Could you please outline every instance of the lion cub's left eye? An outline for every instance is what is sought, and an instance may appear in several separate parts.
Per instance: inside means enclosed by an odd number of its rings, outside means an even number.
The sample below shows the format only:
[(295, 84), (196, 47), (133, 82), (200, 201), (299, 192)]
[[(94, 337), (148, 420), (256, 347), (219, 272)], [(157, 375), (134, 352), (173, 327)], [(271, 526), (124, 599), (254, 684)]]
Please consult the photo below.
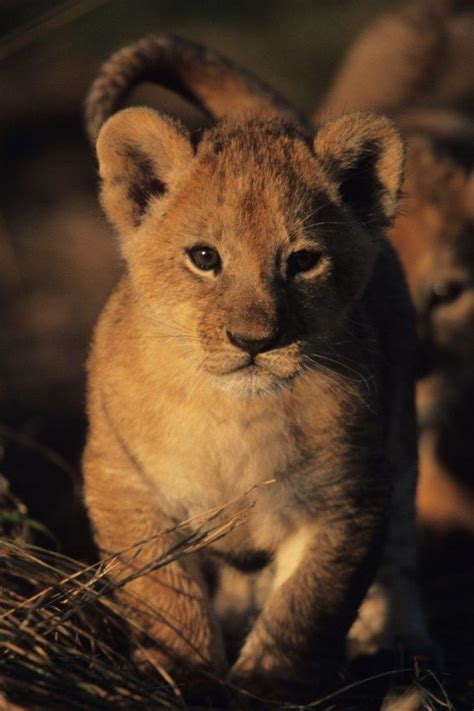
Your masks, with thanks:
[(321, 257), (321, 253), (311, 250), (301, 250), (294, 252), (289, 256), (287, 264), (287, 275), (290, 277), (300, 273), (310, 271), (319, 261)]
[(187, 251), (190, 258), (194, 265), (199, 269), (203, 271), (219, 271), (221, 264), (220, 254), (214, 249), (205, 245), (197, 245), (187, 250)]

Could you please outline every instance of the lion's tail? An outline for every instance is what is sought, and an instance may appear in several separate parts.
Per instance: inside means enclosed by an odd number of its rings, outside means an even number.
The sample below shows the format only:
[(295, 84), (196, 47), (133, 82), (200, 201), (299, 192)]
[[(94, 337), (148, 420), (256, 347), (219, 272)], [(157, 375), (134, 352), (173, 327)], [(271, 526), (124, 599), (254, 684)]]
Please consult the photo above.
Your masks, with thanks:
[(393, 10), (384, 14), (363, 32), (349, 51), (332, 87), (313, 117), (319, 121), (349, 110), (373, 110), (392, 114), (420, 106), (459, 110), (474, 115), (474, 5), (472, 0), (413, 0), (401, 10)]
[(288, 102), (250, 72), (238, 66), (220, 54), (192, 42), (169, 35), (160, 35), (152, 37), (146, 37), (116, 52), (104, 63), (91, 87), (86, 99), (85, 110), (86, 129), (90, 140), (94, 145), (101, 126), (120, 106), (131, 89), (138, 84), (146, 81), (155, 83), (178, 93), (200, 109), (211, 118), (218, 118), (223, 116), (240, 117), (282, 118), (292, 122), (302, 121), (297, 112)]

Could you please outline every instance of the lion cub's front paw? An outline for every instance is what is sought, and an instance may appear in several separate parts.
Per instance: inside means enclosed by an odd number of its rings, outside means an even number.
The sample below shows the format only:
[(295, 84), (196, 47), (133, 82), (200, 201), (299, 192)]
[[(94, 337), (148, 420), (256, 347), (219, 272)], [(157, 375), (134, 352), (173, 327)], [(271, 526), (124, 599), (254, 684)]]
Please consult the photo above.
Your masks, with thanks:
[(251, 656), (241, 656), (231, 669), (228, 679), (234, 686), (243, 691), (242, 699), (249, 704), (251, 699), (258, 707), (258, 702), (263, 703), (263, 708), (268, 708), (268, 701), (290, 701), (294, 703), (306, 703), (314, 699), (316, 695), (322, 688), (326, 688), (326, 682), (334, 675), (323, 672), (323, 666), (313, 659), (297, 662), (294, 658), (291, 663), (283, 655), (279, 655), (274, 648), (261, 651), (259, 655)]
[(228, 675), (229, 682), (238, 689), (245, 692), (243, 698), (248, 700), (252, 697), (254, 701), (259, 701), (281, 698), (281, 688), (285, 679), (292, 676), (288, 669), (284, 670), (284, 663), (273, 650), (262, 650), (257, 654), (241, 654)]

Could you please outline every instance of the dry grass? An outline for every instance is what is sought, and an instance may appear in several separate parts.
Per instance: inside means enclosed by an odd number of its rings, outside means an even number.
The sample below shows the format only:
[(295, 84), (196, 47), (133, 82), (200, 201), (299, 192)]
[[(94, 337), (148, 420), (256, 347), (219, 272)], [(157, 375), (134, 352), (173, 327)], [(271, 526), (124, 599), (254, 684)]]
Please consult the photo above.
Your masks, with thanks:
[[(149, 643), (159, 645), (159, 641), (133, 621), (124, 624), (123, 612), (114, 600), (113, 591), (130, 580), (131, 576), (112, 583), (108, 575), (117, 564), (119, 553), (89, 566), (51, 550), (37, 546), (30, 542), (32, 529), (24, 507), (3, 487), (3, 504), (8, 503), (0, 517), (0, 522), (5, 532), (13, 533), (15, 538), (3, 537), (0, 542), (0, 578), (2, 585), (0, 600), (0, 684), (17, 703), (40, 708), (102, 709), (147, 707), (172, 708), (184, 705), (181, 693), (166, 671), (158, 668), (153, 677), (145, 675), (134, 663), (128, 652), (131, 639), (147, 648)], [(183, 528), (182, 540), (148, 566), (133, 573), (135, 577), (150, 572), (216, 541), (243, 521), (249, 509), (243, 509), (229, 517), (221, 507), (194, 521), (193, 532), (187, 533), (187, 521), (174, 528)], [(164, 531), (133, 546), (137, 551), (168, 531)]]
[[(142, 650), (161, 643), (131, 618), (125, 623), (122, 611), (112, 593), (131, 579), (129, 575), (113, 582), (109, 576), (118, 562), (119, 554), (89, 565), (33, 543), (36, 533), (44, 534), (44, 527), (31, 520), (24, 505), (10, 493), (5, 480), (0, 477), (0, 547), (0, 687), (15, 704), (34, 709), (111, 709), (207, 707), (214, 701), (213, 708), (221, 707), (235, 692), (221, 680), (203, 672), (197, 687), (198, 693), (184, 699), (181, 690), (164, 669), (156, 667), (147, 674), (134, 663), (130, 647), (140, 645)], [(181, 540), (151, 564), (135, 572), (133, 576), (143, 575), (202, 548), (219, 539), (244, 521), (249, 509), (248, 505), (230, 516), (224, 506), (194, 520), (192, 533), (186, 521), (171, 530), (182, 529)], [(409, 668), (375, 674), (349, 683), (309, 704), (305, 708), (359, 710), (379, 707), (370, 685), (375, 682), (400, 681), (400, 672), (411, 673)], [(454, 709), (437, 680), (417, 671), (412, 691), (386, 701), (383, 711), (398, 711), (404, 709)], [(138, 543), (122, 553), (141, 549), (167, 530)], [(5, 698), (0, 693), (0, 708), (9, 708)], [(207, 689), (207, 695), (199, 695), (199, 689)], [(288, 709), (304, 708), (287, 704)], [(265, 709), (275, 704), (263, 703)], [(209, 698), (209, 688), (215, 690)]]
[[(10, 492), (7, 481), (0, 476), (0, 710), (16, 711), (17, 707), (48, 711), (52, 709), (229, 708), (229, 701), (235, 704), (235, 690), (220, 679), (192, 670), (180, 688), (164, 669), (154, 666), (146, 672), (135, 663), (130, 651), (140, 645), (144, 655), (149, 647), (160, 646), (160, 642), (144, 629), (118, 605), (112, 592), (130, 580), (129, 575), (113, 582), (109, 575), (117, 563), (119, 554), (89, 565), (58, 552), (59, 542), (49, 534), (45, 525), (31, 518), (25, 505)], [(458, 660), (448, 666), (457, 673), (447, 677), (449, 695), (430, 671), (410, 668), (401, 658), (392, 657), (381, 664), (350, 671), (329, 694), (324, 694), (315, 686), (314, 700), (305, 706), (285, 705), (287, 709), (313, 708), (328, 711), (422, 711), (472, 709), (472, 669), (463, 643), (466, 671), (457, 675)], [(171, 529), (181, 529), (180, 543), (167, 550), (151, 564), (133, 573), (138, 576), (148, 573), (215, 542), (245, 520), (249, 510), (243, 504), (235, 514), (229, 515), (229, 504), (239, 504), (239, 498), (208, 513)], [(442, 630), (460, 630), (458, 637), (469, 637), (470, 623), (465, 611), (472, 608), (471, 599), (474, 582), (466, 569), (453, 559), (454, 571), (447, 577), (436, 564), (437, 580), (429, 605)], [(33, 451), (39, 462), (44, 458), (64, 475), (64, 462), (51, 450), (7, 427), (0, 427), (0, 434), (7, 448), (13, 443)], [(467, 604), (454, 607), (446, 604), (452, 598), (453, 582), (457, 597), (461, 602), (463, 589)], [(42, 493), (33, 483), (38, 480), (39, 469), (30, 471), (31, 490), (36, 497)], [(137, 552), (167, 530), (132, 546)], [(258, 708), (282, 707), (265, 700)], [(163, 619), (158, 608), (149, 613), (159, 615), (161, 624)], [(134, 599), (129, 597), (129, 607), (134, 608)], [(449, 558), (454, 559), (449, 545)]]

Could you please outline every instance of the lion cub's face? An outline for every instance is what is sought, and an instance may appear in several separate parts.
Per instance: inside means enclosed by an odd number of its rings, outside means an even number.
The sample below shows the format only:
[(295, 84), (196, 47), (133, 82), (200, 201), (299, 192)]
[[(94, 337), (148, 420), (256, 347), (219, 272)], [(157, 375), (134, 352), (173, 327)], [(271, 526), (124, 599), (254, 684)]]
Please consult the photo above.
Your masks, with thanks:
[(445, 416), (445, 406), (455, 397), (464, 396), (474, 383), (474, 175), (435, 155), (429, 145), (413, 143), (409, 156), (406, 186), (407, 197), (405, 206), (390, 235), (403, 263), (416, 309), (420, 345), (419, 382), (417, 397), (420, 422), (428, 424), (434, 418)]
[(206, 133), (194, 148), (185, 134), (150, 110), (134, 109), (115, 116), (106, 124), (99, 138), (98, 151), (104, 183), (103, 200), (106, 211), (122, 233), (124, 250), (137, 300), (152, 329), (167, 340), (164, 345), (157, 336), (157, 347), (169, 347), (199, 376), (204, 374), (220, 387), (244, 395), (273, 391), (290, 381), (318, 360), (326, 367), (337, 354), (336, 336), (351, 304), (359, 297), (370, 275), (376, 251), (375, 236), (391, 217), (396, 205), (403, 153), (400, 141), (388, 120), (366, 116), (333, 122), (319, 131), (313, 144), (295, 130), (278, 124), (222, 124)]

